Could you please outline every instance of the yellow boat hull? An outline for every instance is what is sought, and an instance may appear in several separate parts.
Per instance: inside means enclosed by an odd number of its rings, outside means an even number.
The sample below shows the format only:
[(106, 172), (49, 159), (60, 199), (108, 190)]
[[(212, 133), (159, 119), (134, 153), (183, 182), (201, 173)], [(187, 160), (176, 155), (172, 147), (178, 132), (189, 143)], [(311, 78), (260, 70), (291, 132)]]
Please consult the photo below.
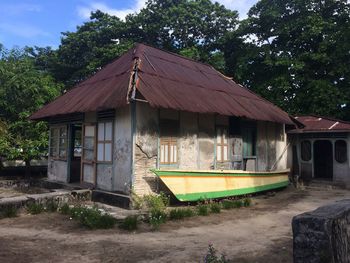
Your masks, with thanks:
[(211, 170), (203, 171), (199, 170), (195, 171), (181, 170), (152, 170), (164, 183), (175, 196), (181, 201), (197, 201), (201, 199), (207, 199), (218, 198), (248, 194), (285, 187), (288, 185), (289, 181), (288, 176), (289, 170), (266, 172), (253, 172), (233, 170), (225, 170), (221, 171), (215, 170)]

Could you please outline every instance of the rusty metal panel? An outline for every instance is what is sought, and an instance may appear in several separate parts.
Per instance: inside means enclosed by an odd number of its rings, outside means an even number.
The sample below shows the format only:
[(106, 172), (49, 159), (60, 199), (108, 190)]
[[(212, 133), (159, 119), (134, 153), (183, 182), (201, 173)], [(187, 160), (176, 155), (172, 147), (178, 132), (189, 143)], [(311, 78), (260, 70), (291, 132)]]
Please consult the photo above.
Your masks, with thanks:
[(178, 55), (141, 44), (138, 44), (118, 59), (108, 65), (91, 77), (31, 116), (31, 119), (43, 119), (54, 116), (80, 112), (105, 110), (125, 106), (127, 102), (127, 96), (134, 59), (138, 58), (140, 62), (138, 66), (138, 80), (135, 87), (149, 103), (152, 107), (172, 109), (191, 112), (206, 113), (216, 113), (222, 115), (242, 117), (252, 119), (282, 123), (293, 124), (288, 114), (276, 106), (226, 77), (210, 66)]
[(303, 127), (289, 131), (288, 133), (297, 133), (318, 132), (325, 132), (329, 133), (334, 132), (345, 132), (350, 131), (350, 122), (348, 122), (340, 120), (327, 117), (316, 116), (314, 115), (311, 115), (307, 116), (298, 116), (294, 118), (304, 126), (305, 127)]

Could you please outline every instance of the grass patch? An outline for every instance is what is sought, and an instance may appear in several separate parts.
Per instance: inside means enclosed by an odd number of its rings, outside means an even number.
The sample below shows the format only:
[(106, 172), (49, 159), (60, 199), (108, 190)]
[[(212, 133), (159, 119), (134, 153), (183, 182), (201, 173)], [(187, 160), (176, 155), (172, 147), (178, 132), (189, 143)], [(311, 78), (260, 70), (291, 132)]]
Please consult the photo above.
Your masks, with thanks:
[(59, 212), (65, 215), (69, 215), (70, 213), (70, 208), (68, 204), (69, 203), (64, 203), (58, 210)]
[(190, 217), (194, 215), (194, 211), (190, 208), (174, 208), (176, 209), (172, 209), (169, 214), (169, 219), (172, 220), (179, 220), (183, 219), (187, 217)]
[(224, 209), (228, 209), (226, 210), (234, 208), (234, 204), (232, 200), (224, 200), (221, 202), (223, 210)]
[(252, 200), (249, 198), (245, 198), (242, 202), (242, 203), (244, 207), (248, 207), (251, 206)]
[(133, 231), (137, 229), (138, 227), (138, 217), (136, 216), (128, 216), (119, 224), (119, 228), (130, 231)]
[(233, 208), (238, 208), (242, 207), (243, 204), (241, 200), (236, 200), (232, 201), (233, 203)]
[(201, 204), (197, 206), (197, 211), (198, 215), (203, 216), (207, 216), (209, 213), (208, 205), (202, 204)]
[(43, 204), (39, 203), (32, 203), (28, 204), (26, 208), (29, 213), (33, 215), (42, 213), (44, 211), (44, 207)]
[(221, 207), (220, 203), (211, 203), (210, 206), (210, 211), (213, 213), (220, 213), (221, 211)]
[(116, 219), (107, 213), (104, 213), (97, 209), (97, 207), (87, 208), (89, 207), (82, 207), (78, 206), (80, 207), (75, 207), (70, 209), (70, 213), (73, 219), (77, 220), (81, 225), (90, 229), (105, 229), (112, 228), (114, 227), (116, 223)]
[(0, 217), (7, 218), (12, 218), (17, 216), (18, 210), (16, 207), (12, 206), (9, 206), (5, 207), (2, 211), (1, 210)]
[(156, 210), (152, 210), (149, 217), (149, 222), (153, 230), (159, 229), (160, 225), (166, 222), (167, 216), (167, 215), (164, 211)]
[(46, 211), (51, 212), (57, 212), (58, 208), (58, 203), (52, 200), (48, 202), (47, 202), (45, 207), (46, 209)]

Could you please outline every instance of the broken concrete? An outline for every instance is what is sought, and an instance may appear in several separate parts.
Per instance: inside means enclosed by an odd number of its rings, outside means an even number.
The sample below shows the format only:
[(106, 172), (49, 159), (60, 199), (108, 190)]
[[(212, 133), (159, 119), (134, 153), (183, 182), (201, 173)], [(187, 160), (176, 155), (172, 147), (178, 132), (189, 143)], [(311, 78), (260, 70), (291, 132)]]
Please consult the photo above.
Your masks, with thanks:
[(292, 222), (293, 234), (293, 251), (294, 263), (321, 263), (325, 262), (330, 263), (346, 263), (350, 262), (350, 231), (349, 227), (350, 221), (350, 199), (346, 199), (329, 205), (323, 206), (311, 212), (307, 212), (303, 214), (294, 217)]

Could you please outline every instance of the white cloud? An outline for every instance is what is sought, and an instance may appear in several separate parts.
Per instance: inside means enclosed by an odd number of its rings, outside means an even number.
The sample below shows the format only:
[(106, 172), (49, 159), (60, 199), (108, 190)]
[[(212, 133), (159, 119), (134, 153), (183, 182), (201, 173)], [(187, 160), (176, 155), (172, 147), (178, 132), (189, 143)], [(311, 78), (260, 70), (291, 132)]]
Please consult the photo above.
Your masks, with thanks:
[[(134, 13), (139, 11), (146, 5), (146, 0), (135, 0), (133, 5), (129, 8), (121, 9), (116, 9), (109, 6), (103, 2), (98, 2), (96, 1), (84, 6), (79, 6), (77, 9), (79, 17), (83, 19), (89, 19), (90, 15), (92, 11), (100, 10), (101, 11), (118, 17), (125, 20), (126, 15)], [(228, 9), (237, 10), (241, 19), (246, 18), (248, 10), (259, 0), (210, 0), (213, 2), (218, 2), (223, 5)]]
[(78, 12), (79, 17), (84, 18), (82, 19), (87, 19), (89, 18), (92, 11), (100, 10), (101, 11), (108, 14), (119, 17), (121, 19), (125, 19), (126, 15), (140, 11), (145, 5), (146, 1), (147, 0), (136, 0), (134, 4), (131, 8), (119, 9), (115, 9), (109, 6), (102, 2), (93, 2), (86, 6), (79, 6), (77, 10)]
[[(249, 10), (258, 0), (216, 0), (216, 2), (218, 2), (223, 5), (227, 8), (234, 10), (237, 10), (241, 19), (243, 19), (247, 17), (247, 13)], [(214, 2), (213, 0), (211, 1)]]
[(14, 35), (19, 37), (30, 38), (41, 36), (47, 37), (51, 35), (49, 33), (44, 31), (37, 27), (26, 24), (16, 24), (4, 23), (0, 23), (0, 32), (4, 32), (5, 33)]

